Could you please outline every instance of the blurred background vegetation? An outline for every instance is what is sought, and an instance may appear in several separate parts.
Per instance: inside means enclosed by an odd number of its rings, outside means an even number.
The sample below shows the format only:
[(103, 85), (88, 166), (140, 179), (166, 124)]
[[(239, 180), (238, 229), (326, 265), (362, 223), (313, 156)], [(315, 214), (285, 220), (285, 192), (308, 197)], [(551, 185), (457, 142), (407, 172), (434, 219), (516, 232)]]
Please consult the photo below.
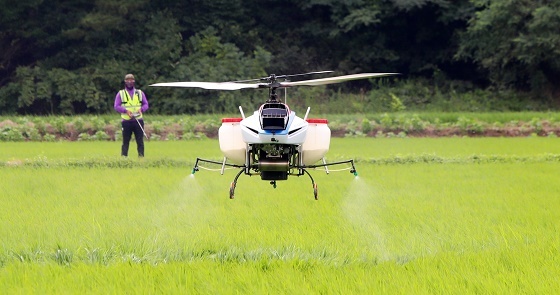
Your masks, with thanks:
[(309, 106), (321, 113), (361, 113), (404, 111), (532, 111), (555, 110), (559, 108), (560, 37), (560, 0), (538, 1), (514, 0), (306, 0), (191, 0), (185, 1), (113, 0), (0, 0), (0, 115), (52, 115), (105, 114), (111, 112), (115, 93), (121, 88), (124, 74), (135, 73), (137, 86), (147, 93), (153, 115), (234, 113), (238, 105), (251, 109), (266, 98), (266, 90), (218, 91), (148, 88), (151, 83), (177, 81), (228, 81), (263, 77), (269, 74), (294, 74), (322, 70), (334, 70), (336, 75), (364, 72), (399, 72), (400, 76), (309, 88), (302, 87), (288, 91), (288, 103), (301, 113)]

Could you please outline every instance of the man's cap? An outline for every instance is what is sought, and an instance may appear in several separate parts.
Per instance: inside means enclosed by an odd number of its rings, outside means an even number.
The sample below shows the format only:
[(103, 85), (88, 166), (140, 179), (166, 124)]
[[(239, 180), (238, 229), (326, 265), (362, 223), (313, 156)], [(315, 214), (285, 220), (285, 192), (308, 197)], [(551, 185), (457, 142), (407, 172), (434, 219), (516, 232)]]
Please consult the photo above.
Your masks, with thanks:
[(133, 79), (135, 79), (133, 74), (129, 74), (125, 75), (125, 76), (124, 80), (131, 79), (135, 80)]

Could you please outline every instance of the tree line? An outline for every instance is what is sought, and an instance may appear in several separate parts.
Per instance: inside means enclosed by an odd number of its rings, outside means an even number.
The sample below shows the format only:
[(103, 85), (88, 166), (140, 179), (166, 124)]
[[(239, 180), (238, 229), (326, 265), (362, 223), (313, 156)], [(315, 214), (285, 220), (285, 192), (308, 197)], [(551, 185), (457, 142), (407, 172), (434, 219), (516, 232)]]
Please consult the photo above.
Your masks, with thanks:
[[(163, 0), (96, 0), (1, 0), (0, 27), (0, 114), (64, 114), (105, 113), (111, 111), (114, 95), (120, 87), (125, 73), (135, 73), (138, 87), (145, 89), (152, 83), (174, 81), (230, 81), (263, 77), (270, 73), (293, 74), (322, 70), (334, 70), (338, 75), (362, 72), (399, 72), (402, 80), (425, 81), (428, 85), (449, 92), (482, 89), (495, 92), (510, 90), (527, 94), (533, 100), (554, 101), (559, 94), (560, 54), (560, 0), (306, 0), (187, 0), (183, 1)], [(149, 88), (148, 92), (153, 112), (165, 114), (225, 112), (261, 101), (264, 94), (259, 91), (215, 91)], [(357, 82), (333, 86), (339, 91), (359, 92), (380, 86), (374, 83)]]

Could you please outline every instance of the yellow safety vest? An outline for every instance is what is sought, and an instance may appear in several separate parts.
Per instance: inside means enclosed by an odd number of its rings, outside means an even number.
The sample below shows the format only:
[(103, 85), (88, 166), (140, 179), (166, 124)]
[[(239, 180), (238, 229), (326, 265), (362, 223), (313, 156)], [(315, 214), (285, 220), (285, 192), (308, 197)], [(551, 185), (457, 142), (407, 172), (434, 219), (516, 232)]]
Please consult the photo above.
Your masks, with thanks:
[[(141, 109), (142, 103), (142, 98), (143, 96), (141, 90), (137, 89), (134, 93), (134, 96), (131, 98), (128, 91), (124, 89), (120, 90), (121, 104), (123, 106), (128, 110), (129, 110), (133, 113), (137, 112)], [(128, 120), (133, 119), (126, 113), (122, 113), (121, 116), (123, 119)], [(140, 115), (137, 119), (140, 119), (144, 116)]]

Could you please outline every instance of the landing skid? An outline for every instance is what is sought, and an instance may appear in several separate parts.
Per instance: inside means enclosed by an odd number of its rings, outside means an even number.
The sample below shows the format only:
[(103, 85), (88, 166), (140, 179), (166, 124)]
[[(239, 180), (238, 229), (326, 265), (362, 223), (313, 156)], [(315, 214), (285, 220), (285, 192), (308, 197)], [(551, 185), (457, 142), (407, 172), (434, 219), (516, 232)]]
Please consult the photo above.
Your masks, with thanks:
[[(322, 167), (325, 168), (325, 172), (329, 174), (328, 166), (347, 164), (351, 164), (351, 168), (342, 170), (350, 170), (350, 172), (356, 176), (358, 175), (354, 165), (354, 160), (341, 161), (337, 162), (327, 163), (323, 160), (323, 164), (313, 165), (294, 166), (289, 170), (297, 170), (297, 173), (293, 173), (289, 172), (288, 175), (299, 176), (297, 177), (307, 174), (311, 181), (314, 196), (315, 200), (318, 200), (318, 186), (315, 181), (311, 174), (306, 169), (313, 169)], [(247, 166), (243, 165), (228, 164), (225, 160), (221, 162), (210, 160), (205, 159), (197, 158), (195, 165), (192, 170), (192, 174), (194, 174), (200, 170), (199, 162), (209, 163), (213, 164), (222, 165), (221, 172), (222, 175), (226, 167), (241, 168), (230, 185), (229, 194), (229, 199), (234, 199), (236, 186), (240, 175), (244, 173), (249, 176), (254, 175), (259, 173), (251, 173), (251, 168)], [(277, 186), (276, 180), (274, 180), (269, 182), (275, 189)], [(254, 171), (258, 172), (255, 168)]]

